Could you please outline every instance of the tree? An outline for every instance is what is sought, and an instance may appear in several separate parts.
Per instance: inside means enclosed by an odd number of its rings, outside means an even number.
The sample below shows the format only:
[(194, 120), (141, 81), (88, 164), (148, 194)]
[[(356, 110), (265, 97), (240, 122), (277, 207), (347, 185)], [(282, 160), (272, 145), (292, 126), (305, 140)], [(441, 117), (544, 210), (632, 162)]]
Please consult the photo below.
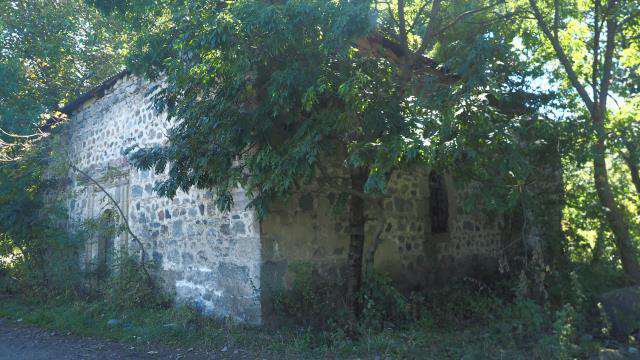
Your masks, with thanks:
[(608, 223), (613, 233), (625, 272), (633, 282), (640, 283), (640, 265), (629, 227), (629, 219), (625, 208), (618, 203), (612, 191), (606, 164), (607, 152), (607, 138), (608, 100), (612, 94), (612, 84), (620, 70), (619, 55), (622, 50), (629, 45), (626, 38), (637, 27), (640, 11), (637, 2), (612, 0), (608, 1), (596, 0), (592, 3), (575, 2), (529, 0), (529, 7), (543, 38), (551, 47), (549, 54), (551, 58), (559, 61), (561, 71), (555, 74), (563, 79), (576, 94), (586, 111), (589, 121), (589, 133), (593, 138), (592, 146), (593, 178), (599, 201), (605, 212)]
[(105, 19), (100, 13), (84, 4), (81, 0), (50, 1), (44, 0), (8, 0), (0, 3), (0, 127), (8, 131), (25, 134), (32, 134), (41, 120), (40, 115), (51, 111), (80, 93), (94, 86), (117, 71), (123, 64), (123, 48), (119, 46), (118, 23)]
[(626, 165), (630, 175), (632, 183), (635, 189), (636, 195), (640, 197), (640, 103), (640, 99), (637, 95), (627, 100), (627, 104), (616, 112), (612, 120), (612, 129), (609, 140), (614, 150)]
[[(129, 149), (130, 158), (138, 167), (162, 173), (168, 166), (168, 178), (155, 188), (160, 194), (172, 197), (178, 189), (187, 191), (192, 187), (213, 189), (219, 209), (230, 209), (233, 189), (241, 185), (252, 198), (250, 205), (264, 216), (273, 200), (285, 198), (294, 190), (313, 182), (336, 189), (346, 204), (350, 226), (348, 294), (357, 315), (361, 306), (357, 294), (361, 287), (366, 201), (385, 196), (385, 187), (392, 173), (415, 163), (437, 166), (461, 161), (465, 135), (474, 136), (480, 131), (495, 138), (491, 141), (468, 141), (475, 146), (485, 145), (485, 149), (514, 142), (511, 136), (500, 137), (490, 129), (510, 132), (510, 120), (529, 111), (513, 114), (497, 105), (518, 98), (507, 93), (526, 84), (523, 75), (514, 78), (513, 73), (524, 68), (509, 52), (511, 39), (496, 35), (496, 27), (507, 14), (492, 2), (400, 1), (394, 2), (301, 0), (297, 1), (241, 1), (222, 4), (206, 1), (141, 2), (112, 8), (130, 18), (147, 19), (147, 29), (141, 32), (130, 62), (134, 71), (157, 81), (157, 104), (174, 122), (167, 146), (143, 149)], [(521, 108), (528, 102), (520, 99)]]
[(73, 97), (87, 90), (118, 70), (123, 64), (123, 54), (118, 47), (117, 23), (107, 19), (80, 0), (10, 0), (0, 2), (0, 257), (15, 257), (12, 265), (30, 287), (43, 290), (50, 296), (55, 287), (68, 290), (73, 283), (67, 275), (72, 271), (78, 276), (77, 239), (68, 235), (60, 224), (69, 217), (64, 210), (60, 189), (64, 184), (57, 180), (66, 177), (70, 168), (61, 164), (64, 155), (60, 140), (46, 135), (58, 114), (55, 110)]

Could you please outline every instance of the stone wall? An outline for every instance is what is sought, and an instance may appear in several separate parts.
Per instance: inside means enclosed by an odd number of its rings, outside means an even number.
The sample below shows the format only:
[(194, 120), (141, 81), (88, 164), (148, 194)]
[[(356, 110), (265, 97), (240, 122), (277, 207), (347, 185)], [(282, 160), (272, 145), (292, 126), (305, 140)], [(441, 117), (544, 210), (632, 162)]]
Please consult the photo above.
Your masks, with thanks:
[[(338, 194), (309, 188), (274, 206), (264, 220), (258, 221), (254, 212), (245, 208), (248, 201), (240, 188), (234, 192), (235, 206), (229, 213), (221, 213), (215, 207), (210, 193), (193, 189), (189, 193), (179, 192), (174, 199), (158, 197), (153, 191), (154, 184), (166, 175), (133, 169), (122, 154), (123, 150), (134, 145), (143, 147), (161, 144), (166, 141), (166, 131), (171, 125), (164, 114), (158, 115), (153, 111), (149, 84), (132, 76), (126, 76), (107, 89), (103, 95), (89, 99), (73, 112), (68, 134), (71, 162), (98, 181), (117, 202), (125, 214), (134, 233), (141, 239), (148, 254), (158, 261), (168, 289), (174, 292), (178, 301), (195, 303), (205, 312), (258, 324), (268, 311), (271, 293), (269, 289), (286, 288), (290, 265), (297, 262), (310, 263), (325, 277), (339, 278), (346, 262), (348, 246), (348, 230), (347, 215), (332, 211)], [(479, 212), (465, 213), (461, 205), (469, 190), (456, 191), (452, 179), (445, 176), (449, 214), (446, 233), (431, 232), (429, 209), (429, 173), (422, 168), (395, 174), (389, 186), (389, 196), (382, 201), (367, 203), (367, 217), (375, 220), (367, 222), (365, 251), (369, 248), (375, 233), (382, 229), (381, 243), (373, 260), (374, 268), (389, 275), (402, 287), (409, 289), (445, 281), (455, 276), (472, 275), (479, 268), (495, 268), (501, 243), (499, 222)], [(95, 218), (112, 206), (104, 193), (81, 175), (72, 174), (70, 217), (78, 225), (85, 219)], [(100, 243), (93, 239), (87, 243), (83, 260), (87, 265), (100, 255)], [(113, 240), (114, 247), (134, 252), (138, 250), (126, 233)]]
[[(180, 302), (191, 302), (201, 307), (203, 311), (255, 323), (260, 323), (260, 255), (259, 225), (253, 212), (244, 209), (247, 201), (241, 189), (235, 192), (235, 207), (228, 213), (220, 213), (215, 207), (210, 193), (193, 189), (189, 193), (179, 192), (174, 199), (160, 198), (153, 191), (153, 186), (163, 176), (147, 171), (139, 171), (128, 164), (121, 151), (135, 144), (143, 147), (164, 143), (169, 125), (165, 114), (157, 115), (152, 108), (148, 84), (132, 76), (126, 76), (105, 92), (104, 96), (88, 100), (72, 114), (68, 137), (71, 162), (92, 176), (114, 197), (127, 216), (132, 230), (142, 241), (148, 254), (158, 261), (166, 284)], [(74, 173), (72, 189), (74, 196), (69, 205), (71, 219), (78, 223), (84, 219), (97, 217), (111, 205), (104, 193), (80, 175)], [(84, 258), (85, 262), (96, 258), (98, 251), (96, 241), (88, 241)], [(136, 250), (126, 233), (115, 239), (115, 247)]]
[[(371, 201), (366, 204), (368, 222), (365, 231), (365, 254), (369, 248), (376, 234), (383, 228), (380, 244), (373, 260), (374, 269), (391, 277), (397, 285), (408, 290), (428, 286), (436, 285), (460, 276), (479, 276), (479, 272), (491, 272), (496, 270), (502, 242), (499, 219), (492, 219), (478, 211), (464, 212), (461, 201), (471, 189), (456, 192), (453, 180), (449, 176), (445, 176), (449, 212), (447, 232), (434, 234), (430, 230), (429, 199), (430, 193), (428, 172), (422, 168), (396, 174), (391, 180), (387, 197), (381, 201)], [(340, 278), (346, 263), (349, 238), (347, 217), (345, 213), (334, 214), (332, 210), (336, 195), (332, 193), (319, 193), (310, 188), (293, 196), (285, 203), (273, 207), (261, 224), (261, 233), (264, 265), (262, 277), (264, 291), (277, 291), (290, 285), (289, 267), (294, 263), (305, 263), (314, 267), (320, 276)]]

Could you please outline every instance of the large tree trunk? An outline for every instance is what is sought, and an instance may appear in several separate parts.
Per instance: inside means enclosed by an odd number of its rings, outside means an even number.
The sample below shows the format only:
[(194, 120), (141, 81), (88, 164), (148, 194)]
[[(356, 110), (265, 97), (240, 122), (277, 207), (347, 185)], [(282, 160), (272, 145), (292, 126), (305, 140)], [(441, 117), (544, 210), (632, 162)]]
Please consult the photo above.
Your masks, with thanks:
[(625, 272), (634, 283), (640, 284), (640, 266), (635, 248), (633, 244), (629, 228), (629, 223), (626, 212), (617, 204), (610, 186), (606, 164), (605, 140), (606, 134), (603, 123), (603, 118), (597, 113), (592, 115), (592, 120), (595, 127), (597, 137), (597, 141), (594, 148), (594, 181), (600, 204), (603, 208), (610, 227), (614, 235), (615, 243), (621, 259), (623, 268)]
[(357, 195), (364, 192), (364, 184), (368, 176), (366, 169), (361, 168), (351, 169), (350, 175), (351, 189), (353, 192), (350, 196), (348, 205), (350, 232), (350, 239), (348, 255), (347, 296), (348, 301), (355, 316), (360, 317), (362, 310), (362, 302), (360, 296), (360, 292), (362, 283), (363, 250), (364, 246), (365, 226), (364, 201), (362, 196)]

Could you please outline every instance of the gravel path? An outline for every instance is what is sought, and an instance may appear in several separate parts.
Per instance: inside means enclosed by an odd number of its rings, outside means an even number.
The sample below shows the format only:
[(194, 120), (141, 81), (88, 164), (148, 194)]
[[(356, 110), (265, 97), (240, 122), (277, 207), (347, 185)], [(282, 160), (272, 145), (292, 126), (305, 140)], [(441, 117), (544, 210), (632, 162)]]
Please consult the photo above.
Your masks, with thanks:
[(63, 334), (53, 331), (44, 330), (36, 327), (18, 324), (8, 320), (0, 318), (0, 360), (20, 360), (61, 359), (65, 360), (78, 359), (211, 359), (216, 357), (202, 353), (185, 350), (153, 347), (145, 348), (134, 347), (130, 345), (113, 341), (80, 337), (70, 334)]

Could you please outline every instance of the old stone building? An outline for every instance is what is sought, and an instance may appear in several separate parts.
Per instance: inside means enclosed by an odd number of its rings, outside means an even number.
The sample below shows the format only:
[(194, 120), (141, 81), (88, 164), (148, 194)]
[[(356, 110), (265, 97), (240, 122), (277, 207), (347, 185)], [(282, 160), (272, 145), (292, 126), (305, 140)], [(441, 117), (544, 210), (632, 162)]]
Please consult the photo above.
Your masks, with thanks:
[[(260, 222), (253, 210), (245, 208), (248, 201), (241, 188), (234, 192), (235, 206), (229, 213), (222, 213), (215, 208), (210, 192), (193, 189), (187, 193), (179, 192), (174, 199), (161, 198), (152, 190), (159, 177), (152, 172), (136, 170), (127, 161), (122, 151), (132, 145), (149, 146), (166, 142), (166, 131), (171, 125), (164, 114), (155, 114), (147, 82), (123, 72), (63, 108), (71, 117), (67, 136), (71, 161), (101, 184), (117, 202), (125, 214), (133, 232), (143, 241), (147, 253), (158, 262), (165, 282), (178, 301), (195, 303), (206, 312), (259, 324), (268, 310), (270, 289), (285, 287), (288, 268), (292, 263), (306, 263), (328, 271), (339, 272), (346, 260), (349, 235), (345, 218), (333, 215), (331, 208), (336, 194), (301, 191), (276, 207)], [(479, 213), (465, 213), (460, 206), (466, 192), (454, 190), (452, 179), (421, 169), (396, 175), (392, 180), (389, 195), (382, 203), (367, 206), (371, 216), (385, 221), (380, 244), (373, 260), (374, 267), (395, 279), (399, 285), (408, 288), (436, 283), (452, 276), (469, 274), (481, 268), (495, 269), (503, 240), (498, 221)], [(81, 176), (75, 176), (71, 186), (70, 217), (75, 223), (100, 216), (111, 207), (103, 191)], [(136, 247), (124, 232), (115, 239), (93, 239), (87, 243), (83, 259), (86, 263), (106, 259), (105, 252)], [(381, 226), (373, 220), (367, 224), (366, 237), (370, 241)]]

